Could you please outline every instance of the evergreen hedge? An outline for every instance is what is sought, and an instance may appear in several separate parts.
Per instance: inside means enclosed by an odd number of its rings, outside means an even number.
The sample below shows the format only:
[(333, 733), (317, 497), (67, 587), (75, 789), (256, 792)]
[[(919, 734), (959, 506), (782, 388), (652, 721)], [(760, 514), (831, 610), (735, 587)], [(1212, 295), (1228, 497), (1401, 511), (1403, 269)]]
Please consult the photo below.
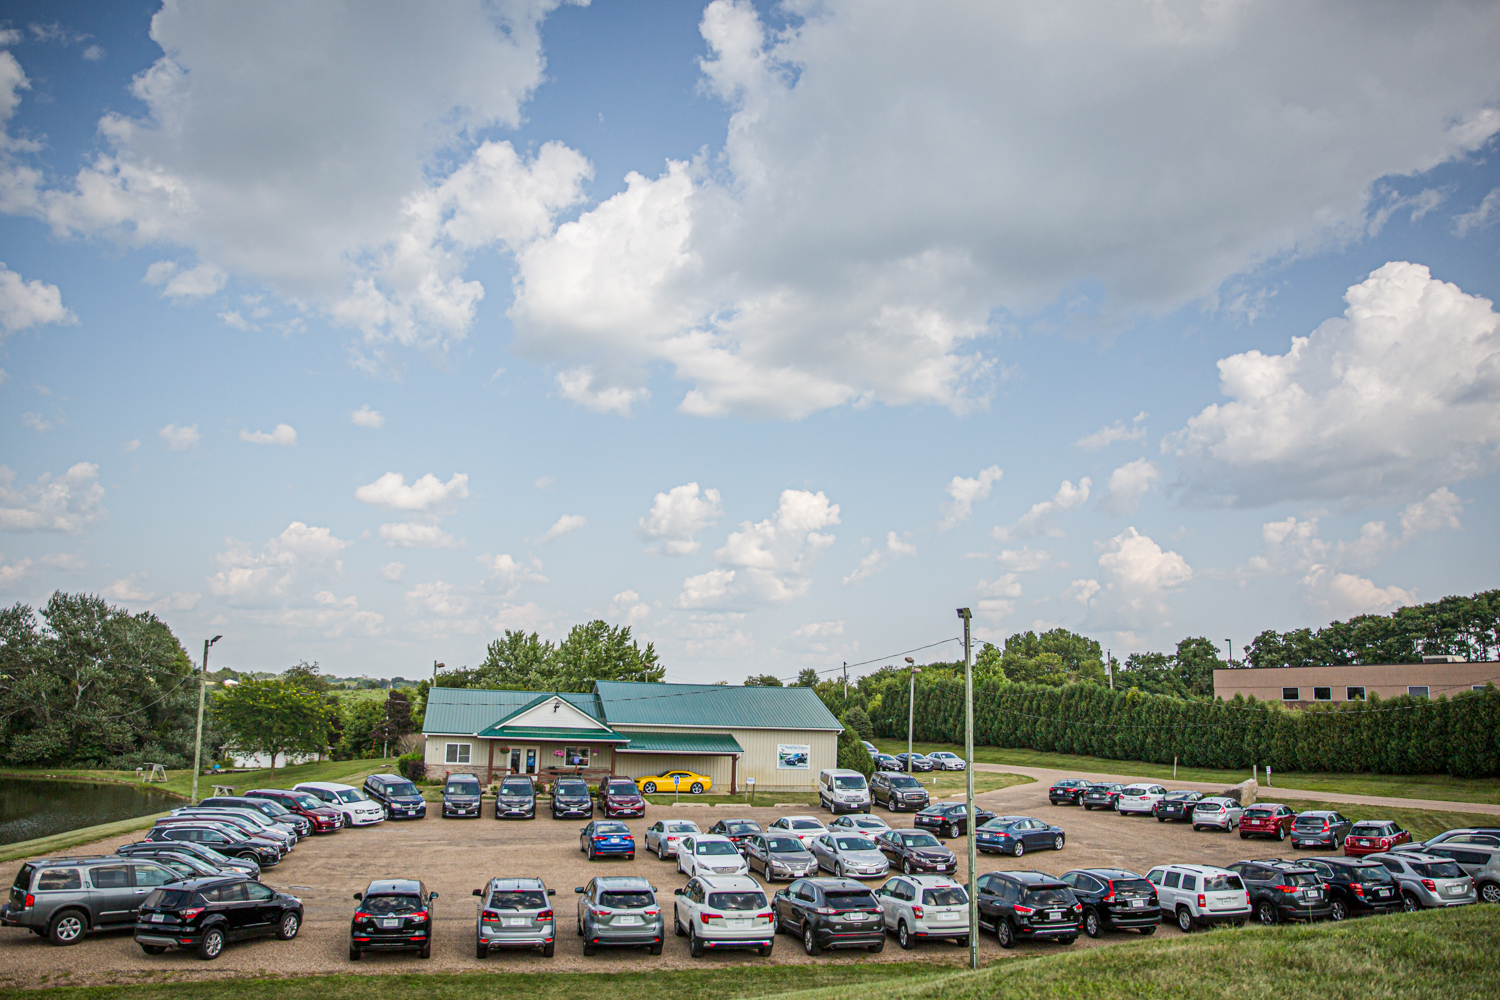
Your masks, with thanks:
[[(1175, 756), (1184, 766), (1230, 769), (1269, 765), (1278, 771), (1367, 772), (1390, 774), (1445, 773), (1461, 777), (1500, 777), (1500, 691), (1496, 687), (1430, 700), (1405, 696), (1295, 710), (1255, 699), (1205, 702), (1110, 689), (1098, 684), (1075, 684), (1059, 687), (1012, 683), (994, 678), (975, 679), (975, 744), (1170, 764)], [(963, 681), (958, 678), (919, 679), (916, 690), (915, 737), (928, 742), (963, 743), (964, 737)], [(874, 705), (870, 717), (883, 737), (905, 737), (907, 724), (907, 687), (892, 684)]]

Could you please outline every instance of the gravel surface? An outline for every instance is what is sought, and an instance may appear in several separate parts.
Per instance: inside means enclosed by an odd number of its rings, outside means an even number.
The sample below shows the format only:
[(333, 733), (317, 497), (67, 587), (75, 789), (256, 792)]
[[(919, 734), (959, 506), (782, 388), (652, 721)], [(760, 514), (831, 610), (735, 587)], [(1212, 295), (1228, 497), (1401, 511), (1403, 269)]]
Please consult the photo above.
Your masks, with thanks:
[[(588, 862), (578, 849), (579, 820), (555, 821), (544, 814), (535, 821), (443, 820), (434, 813), (427, 820), (390, 822), (304, 840), (279, 866), (264, 873), (265, 883), (303, 898), (307, 921), (293, 942), (266, 939), (232, 945), (215, 961), (203, 962), (194, 953), (174, 951), (155, 957), (145, 955), (128, 932), (95, 933), (73, 947), (54, 947), (23, 929), (0, 929), (0, 986), (31, 986), (341, 972), (608, 970), (775, 963), (926, 960), (959, 964), (967, 953), (949, 942), (923, 943), (907, 954), (891, 938), (883, 953), (829, 952), (810, 960), (790, 937), (780, 936), (771, 959), (761, 959), (752, 952), (722, 952), (691, 959), (684, 940), (667, 933), (664, 955), (651, 957), (642, 949), (613, 949), (585, 959), (575, 929), (576, 887), (597, 874), (639, 874), (651, 878), (669, 921), (674, 889), (687, 884), (673, 863), (644, 852), (644, 828), (658, 819), (674, 816), (691, 819), (704, 828), (727, 816), (748, 816), (766, 824), (780, 815), (811, 812), (803, 809), (695, 807), (651, 806), (645, 819), (627, 821), (638, 841), (637, 859)], [(1037, 816), (1065, 828), (1068, 840), (1063, 852), (1029, 852), (1023, 859), (980, 855), (980, 871), (1038, 869), (1057, 875), (1071, 868), (1120, 867), (1141, 872), (1160, 862), (1225, 864), (1239, 859), (1293, 855), (1289, 842), (1243, 841), (1235, 834), (1195, 832), (1187, 825), (1051, 805), (1047, 802), (1047, 785), (1039, 781), (979, 795), (982, 805), (999, 813)], [(432, 958), (424, 962), (411, 953), (366, 955), (356, 966), (346, 958), (353, 895), (376, 877), (418, 877), (439, 894)], [(473, 957), (476, 899), (470, 894), (492, 876), (540, 876), (555, 893), (559, 935), (553, 959), (525, 952), (495, 952), (483, 963)], [(1061, 947), (1051, 943), (1026, 943), (1007, 954), (988, 933), (980, 940), (981, 960)], [(1136, 934), (1107, 933), (1098, 942), (1081, 935), (1074, 948), (1140, 941)], [(71, 856), (104, 852), (138, 837), (121, 837), (70, 850)], [(876, 809), (894, 827), (910, 826), (910, 817)], [(965, 876), (966, 842), (961, 838), (950, 841)], [(1162, 926), (1157, 935), (1177, 934), (1176, 926)]]

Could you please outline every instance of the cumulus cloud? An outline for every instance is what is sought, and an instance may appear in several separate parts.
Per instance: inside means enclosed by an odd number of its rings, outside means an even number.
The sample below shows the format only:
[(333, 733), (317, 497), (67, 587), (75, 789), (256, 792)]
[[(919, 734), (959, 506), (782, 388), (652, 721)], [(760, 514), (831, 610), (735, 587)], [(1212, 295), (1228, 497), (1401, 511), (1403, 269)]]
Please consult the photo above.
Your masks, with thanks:
[(239, 437), (242, 441), (255, 444), (274, 445), (285, 447), (295, 446), (297, 442), (297, 432), (288, 424), (283, 423), (276, 425), (272, 432), (242, 430)]
[(1458, 530), (1461, 526), (1460, 515), (1463, 509), (1463, 501), (1446, 487), (1441, 487), (1422, 500), (1415, 501), (1405, 507), (1400, 518), (1403, 537), (1408, 538), (1421, 533), (1449, 529)]
[(1162, 479), (1162, 474), (1155, 464), (1148, 459), (1142, 458), (1117, 468), (1111, 473), (1105, 493), (1099, 503), (1099, 509), (1110, 514), (1129, 514), (1134, 512), (1141, 497), (1151, 490)]
[(378, 528), (378, 537), (389, 546), (407, 548), (432, 548), (445, 549), (458, 548), (462, 543), (436, 525), (410, 522), (384, 523)]
[(107, 512), (103, 505), (105, 490), (97, 481), (98, 465), (81, 461), (59, 476), (44, 472), (33, 484), (15, 487), (16, 472), (0, 463), (0, 530), (15, 532), (55, 532), (78, 535), (89, 526), (105, 519)]
[(533, 541), (537, 544), (547, 544), (586, 526), (587, 518), (581, 515), (565, 515), (560, 516), (549, 529)]
[(996, 558), (1001, 566), (1012, 572), (1031, 572), (1042, 568), (1051, 558), (1050, 553), (1044, 550), (1037, 550), (1024, 546), (1019, 549), (1003, 549)]
[(976, 588), (982, 596), (977, 605), (980, 614), (992, 620), (997, 620), (1014, 610), (1016, 602), (1023, 594), (1023, 587), (1016, 573), (1007, 573), (995, 580), (980, 580)]
[(170, 423), (159, 430), (158, 435), (171, 451), (185, 451), (196, 445), (200, 440), (201, 436), (198, 430), (197, 424), (186, 426)]
[(630, 416), (634, 405), (650, 398), (650, 391), (643, 387), (633, 388), (610, 384), (591, 367), (586, 366), (559, 372), (555, 377), (558, 395), (594, 413)]
[(358, 598), (352, 595), (342, 598), (327, 590), (315, 592), (309, 601), (302, 606), (286, 607), (267, 612), (248, 611), (240, 613), (250, 621), (279, 628), (306, 628), (320, 630), (325, 637), (338, 638), (350, 630), (366, 636), (377, 636), (383, 631), (384, 616), (379, 613), (359, 610)]
[(1128, 428), (1122, 420), (1117, 420), (1112, 424), (1079, 439), (1074, 445), (1089, 451), (1098, 451), (1118, 441), (1138, 441), (1144, 439), (1147, 432), (1143, 424), (1148, 414), (1144, 410), (1132, 420)]
[[(62, 304), (59, 287), (35, 279), (27, 281), (0, 261), (0, 341), (9, 334), (35, 326), (49, 324), (77, 324), (77, 316)], [(1, 60), (9, 53), (0, 53)]]
[(1193, 579), (1193, 571), (1184, 558), (1176, 552), (1164, 550), (1151, 538), (1130, 527), (1102, 545), (1098, 562), (1105, 584), (1094, 580), (1074, 580), (1070, 588), (1070, 595), (1081, 603), (1095, 608), (1096, 626), (1118, 630), (1166, 625), (1167, 608), (1163, 596), (1181, 588)]
[(744, 522), (714, 555), (720, 567), (685, 580), (677, 604), (683, 608), (780, 606), (806, 595), (811, 588), (810, 565), (819, 553), (834, 543), (836, 537), (821, 530), (840, 523), (839, 505), (830, 503), (824, 493), (789, 489), (782, 491), (775, 515), (756, 523)]
[(541, 573), (542, 563), (533, 557), (528, 564), (524, 564), (508, 554), (478, 557), (480, 564), (484, 567), (487, 577), (498, 585), (506, 597), (513, 596), (523, 583), (534, 583), (545, 584), (549, 582), (548, 578)]
[(849, 576), (844, 577), (843, 582), (845, 586), (860, 583), (865, 579), (882, 571), (887, 567), (890, 558), (905, 556), (915, 556), (917, 551), (915, 545), (902, 540), (895, 531), (889, 531), (885, 547), (877, 546), (861, 561)]
[(387, 510), (414, 512), (429, 512), (450, 509), (457, 501), (469, 497), (467, 474), (455, 473), (445, 484), (430, 472), (407, 485), (402, 473), (388, 472), (371, 483), (358, 487), (354, 496), (361, 502)]
[(1088, 501), (1092, 483), (1090, 477), (1082, 477), (1076, 487), (1070, 480), (1064, 480), (1051, 498), (1034, 504), (1017, 522), (1008, 526), (998, 526), (992, 530), (993, 537), (1003, 542), (1027, 538), (1042, 533), (1054, 537), (1061, 537), (1064, 532), (1047, 521), (1052, 515), (1080, 507)]
[(643, 390), (652, 367), (663, 367), (689, 386), (679, 406), (685, 413), (793, 418), (838, 405), (932, 403), (960, 410), (985, 405), (993, 361), (976, 347), (997, 307), (1024, 314), (1083, 286), (1097, 287), (1106, 316), (1168, 311), (1192, 300), (1211, 300), (1225, 280), (1265, 260), (1358, 237), (1378, 227), (1390, 201), (1374, 189), (1381, 177), (1415, 174), (1480, 149), (1500, 126), (1494, 106), (1500, 26), (1489, 9), (1456, 3), (1383, 11), (1381, 18), (1340, 6), (1219, 4), (1172, 7), (1143, 2), (1085, 10), (1057, 4), (800, 4), (787, 9), (789, 24), (769, 30), (748, 1), (714, 0), (703, 13), (703, 86), (731, 111), (723, 148), (692, 164), (671, 161), (656, 178), (630, 173), (624, 190), (521, 250), (514, 318), (518, 349), (541, 361), (592, 366), (596, 382), (620, 393)]
[(636, 531), (641, 538), (658, 542), (647, 550), (658, 555), (681, 556), (695, 554), (701, 546), (696, 537), (701, 530), (714, 524), (722, 513), (721, 497), (717, 489), (700, 490), (698, 483), (693, 482), (672, 488), (668, 492), (656, 494), (651, 510), (638, 523)]
[(1500, 320), (1489, 301), (1432, 278), (1426, 266), (1393, 261), (1347, 291), (1345, 316), (1325, 321), (1310, 336), (1294, 338), (1286, 355), (1267, 355), (1251, 350), (1219, 361), (1221, 391), (1232, 401), (1207, 407), (1164, 444), (1179, 458), (1181, 497), (1190, 504), (1250, 507), (1286, 500), (1319, 499), (1358, 505), (1412, 496), (1458, 480), (1487, 475), (1500, 468)]
[(384, 426), (385, 418), (379, 411), (374, 410), (367, 405), (363, 405), (360, 409), (352, 412), (350, 416), (351, 422), (358, 426), (370, 429), (379, 429)]
[(296, 520), (259, 549), (233, 539), (226, 539), (226, 549), (215, 557), (220, 569), (208, 582), (213, 594), (237, 605), (262, 606), (297, 598), (303, 591), (303, 585), (308, 579), (336, 577), (342, 574), (341, 552), (352, 543), (335, 537), (328, 528), (311, 526)]
[(44, 432), (52, 427), (51, 423), (39, 412), (32, 411), (23, 413), (22, 418), (23, 425), (39, 433)]
[(1313, 567), (1300, 583), (1307, 589), (1309, 602), (1325, 611), (1332, 619), (1343, 619), (1363, 614), (1386, 614), (1400, 607), (1417, 603), (1416, 593), (1395, 586), (1379, 587), (1369, 579), (1348, 573), (1333, 571), (1319, 564)]
[(405, 594), (407, 602), (420, 608), (426, 613), (436, 615), (441, 618), (460, 618), (468, 614), (473, 606), (472, 599), (461, 593), (452, 584), (439, 580), (434, 580), (426, 583), (418, 584)]
[(1356, 539), (1329, 541), (1321, 537), (1320, 515), (1315, 513), (1300, 518), (1294, 515), (1262, 525), (1264, 553), (1251, 557), (1242, 573), (1247, 576), (1274, 576), (1294, 572), (1308, 574), (1304, 581), (1321, 581), (1324, 585), (1333, 579), (1332, 571), (1373, 565), (1380, 557), (1425, 533), (1461, 528), (1462, 500), (1444, 486), (1423, 499), (1407, 504), (1400, 514), (1400, 535), (1390, 533), (1384, 521), (1370, 521), (1363, 524)]
[(809, 639), (830, 638), (843, 635), (845, 630), (844, 620), (803, 624), (793, 631), (793, 635), (802, 639)]
[(212, 264), (200, 264), (184, 270), (174, 261), (162, 260), (149, 266), (143, 280), (147, 284), (161, 287), (163, 297), (175, 300), (201, 299), (215, 294), (223, 288), (228, 278), (222, 269)]
[(71, 573), (83, 569), (86, 563), (79, 555), (67, 553), (45, 555), (35, 559), (27, 557), (8, 563), (0, 559), (0, 590), (9, 590), (24, 580), (42, 570), (50, 570), (66, 573)]
[(389, 582), (401, 582), (407, 569), (407, 565), (398, 561), (394, 561), (382, 565), (378, 571), (381, 578)]
[(626, 625), (635, 626), (649, 617), (652, 609), (649, 604), (641, 600), (640, 596), (635, 590), (625, 590), (615, 595), (612, 599), (609, 614), (612, 619), (623, 621)]
[(156, 595), (145, 590), (140, 584), (147, 578), (147, 573), (141, 572), (114, 581), (102, 590), (103, 595), (116, 600), (135, 602), (143, 602), (148, 601)]
[(942, 516), (937, 528), (945, 531), (955, 527), (970, 517), (974, 503), (989, 496), (994, 483), (1002, 478), (1003, 472), (997, 465), (982, 470), (976, 478), (954, 476), (945, 490), (951, 499), (943, 505)]

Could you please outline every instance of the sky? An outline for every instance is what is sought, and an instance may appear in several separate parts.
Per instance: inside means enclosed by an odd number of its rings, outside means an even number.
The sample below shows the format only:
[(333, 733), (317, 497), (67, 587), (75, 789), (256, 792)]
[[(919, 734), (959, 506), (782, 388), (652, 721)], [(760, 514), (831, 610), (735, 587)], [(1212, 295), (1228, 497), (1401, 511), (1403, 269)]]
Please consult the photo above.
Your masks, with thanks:
[(212, 666), (276, 671), (306, 659), (337, 675), (427, 677), (435, 662), (472, 666), (507, 628), (556, 638), (599, 617), (654, 643), (670, 681), (714, 681), (894, 662), (956, 660), (964, 606), (980, 641), (1053, 626), (1085, 632), (1122, 657), (1200, 635), (1239, 651), (1263, 629), (1287, 630), (1495, 587), (1500, 543), (1500, 11), (1495, 3), (1169, 3), (615, 2), (9, 2), (0, 41), (0, 600), (39, 605), (56, 589), (159, 615), (194, 655), (216, 634)]

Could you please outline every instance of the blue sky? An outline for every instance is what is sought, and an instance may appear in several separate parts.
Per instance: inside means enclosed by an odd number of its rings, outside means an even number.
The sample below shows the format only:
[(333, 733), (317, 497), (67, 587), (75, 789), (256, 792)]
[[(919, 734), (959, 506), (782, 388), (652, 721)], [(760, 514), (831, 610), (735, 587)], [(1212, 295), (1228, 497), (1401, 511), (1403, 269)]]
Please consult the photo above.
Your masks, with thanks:
[(514, 3), (495, 4), (9, 4), (0, 65), (0, 369), (0, 597), (37, 604), (55, 589), (92, 592), (167, 620), (189, 648), (217, 633), (216, 664), (273, 671), (307, 658), (338, 674), (423, 676), (434, 660), (471, 665), (506, 627), (558, 636), (599, 616), (655, 641), (671, 680), (730, 679), (837, 667), (958, 635), (954, 607), (972, 606), (980, 638), (1062, 624), (1125, 654), (1202, 634), (1221, 642), (1495, 586), (1500, 455), (1500, 72), (1496, 5), (1117, 5), (1104, 12), (1005, 4)]

